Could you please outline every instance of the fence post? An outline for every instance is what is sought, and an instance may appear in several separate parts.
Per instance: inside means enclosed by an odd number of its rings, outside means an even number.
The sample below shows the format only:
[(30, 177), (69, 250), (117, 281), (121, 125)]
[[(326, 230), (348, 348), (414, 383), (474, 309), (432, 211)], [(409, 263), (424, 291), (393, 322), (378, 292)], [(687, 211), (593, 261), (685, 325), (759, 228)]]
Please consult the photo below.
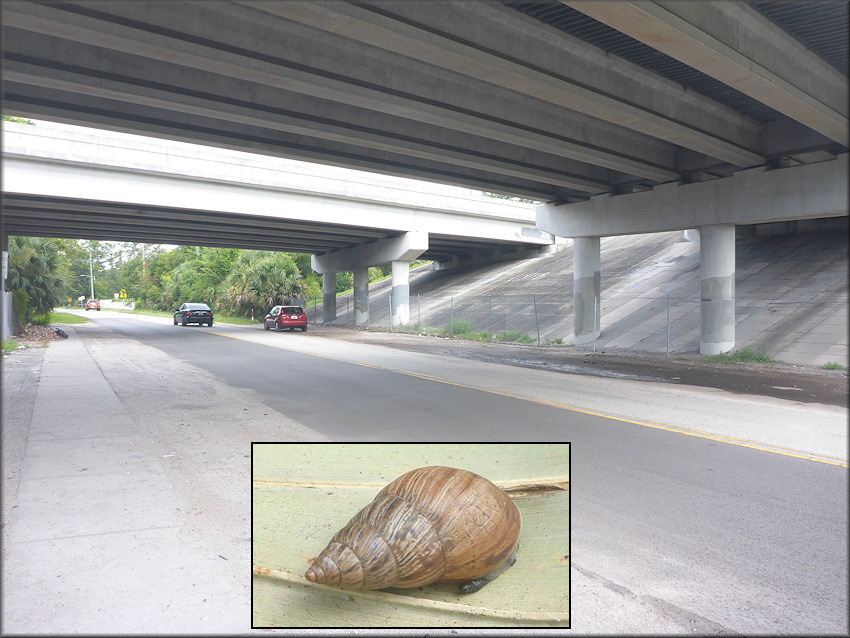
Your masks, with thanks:
[(537, 309), (536, 302), (536, 296), (537, 295), (533, 294), (533, 304), (534, 308), (535, 318), (537, 333), (537, 341), (539, 347), (540, 345), (540, 337), (539, 322)]
[(453, 337), (453, 297), (450, 297), (450, 337)]
[(667, 299), (667, 349), (666, 356), (669, 357), (670, 351), (670, 295), (668, 292)]
[(418, 322), (419, 332), (422, 332), (421, 315), (421, 302), (420, 295), (421, 294), (417, 293), (417, 297), (418, 317)]
[(393, 326), (392, 305), (392, 293), (391, 293), (387, 296), (388, 302), (389, 318), (389, 322), (390, 332), (394, 331), (393, 330)]
[(597, 324), (597, 299), (594, 294), (593, 304), (594, 308), (593, 331), (593, 351), (595, 354), (596, 350)]
[(488, 342), (492, 341), (491, 326), (491, 320), (492, 300), (492, 296), (488, 294)]

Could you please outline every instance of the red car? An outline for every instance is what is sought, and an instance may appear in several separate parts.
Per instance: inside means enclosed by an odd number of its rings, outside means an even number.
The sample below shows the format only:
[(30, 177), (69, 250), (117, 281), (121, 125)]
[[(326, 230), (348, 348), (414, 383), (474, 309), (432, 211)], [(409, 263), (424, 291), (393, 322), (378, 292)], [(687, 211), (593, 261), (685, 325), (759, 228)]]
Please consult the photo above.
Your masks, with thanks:
[(308, 322), (307, 317), (302, 307), (298, 306), (275, 306), (266, 316), (264, 322), (264, 328), (267, 330), (274, 328), (276, 332), (285, 329), (293, 330), (299, 328), (306, 333)]
[(91, 299), (86, 302), (85, 309), (87, 311), (91, 309), (95, 310), (100, 311), (100, 301), (97, 299)]

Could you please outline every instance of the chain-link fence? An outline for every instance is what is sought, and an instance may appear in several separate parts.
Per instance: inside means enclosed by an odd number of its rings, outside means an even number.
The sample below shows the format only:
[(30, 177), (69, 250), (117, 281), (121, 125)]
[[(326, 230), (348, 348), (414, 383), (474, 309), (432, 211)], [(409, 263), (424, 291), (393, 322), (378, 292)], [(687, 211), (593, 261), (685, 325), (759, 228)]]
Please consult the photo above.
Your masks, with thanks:
[(388, 296), (384, 303), (370, 305), (370, 320), (372, 327), (401, 331), (443, 335), (477, 340), (511, 342), (544, 345), (548, 343), (564, 343), (564, 326), (571, 322), (571, 304), (559, 295), (531, 295), (438, 297), (411, 295), (409, 299), (409, 322), (406, 326), (390, 325), (391, 300)]
[[(698, 295), (603, 292), (600, 303), (599, 329), (592, 342), (581, 348), (598, 351), (636, 351), (668, 355), (700, 353), (700, 340), (716, 344), (718, 355), (711, 360), (763, 362), (777, 361), (839, 367), (847, 365), (847, 296), (825, 300), (737, 298), (733, 322), (730, 317), (713, 322), (714, 330), (706, 329), (701, 335), (702, 303)], [(402, 326), (391, 323), (391, 295), (387, 291), (369, 297), (369, 328), (449, 336), (476, 340), (551, 346), (571, 346), (574, 340), (573, 298), (559, 294), (541, 294), (486, 296), (427, 296), (412, 294), (409, 298), (409, 323)], [(352, 298), (348, 295), (338, 298), (336, 325), (355, 326)], [(311, 323), (322, 323), (321, 299), (300, 299)], [(715, 304), (732, 303), (731, 299), (714, 299)]]

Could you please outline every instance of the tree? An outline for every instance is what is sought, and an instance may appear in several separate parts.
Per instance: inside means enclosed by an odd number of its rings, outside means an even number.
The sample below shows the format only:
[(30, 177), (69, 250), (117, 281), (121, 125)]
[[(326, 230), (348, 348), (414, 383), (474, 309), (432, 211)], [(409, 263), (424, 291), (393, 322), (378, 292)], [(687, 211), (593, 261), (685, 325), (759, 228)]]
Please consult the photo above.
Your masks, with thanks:
[(8, 291), (23, 290), (29, 295), (29, 307), (37, 313), (46, 314), (59, 304), (63, 282), (59, 274), (60, 267), (57, 244), (55, 240), (42, 238), (13, 236), (9, 238), (9, 266), (6, 287)]
[(3, 121), (7, 121), (31, 125), (36, 125), (31, 120), (24, 118), (15, 116), (5, 115), (0, 116)]
[(538, 205), (544, 203), (540, 201), (524, 198), (503, 194), (492, 192), (487, 192), (485, 191), (481, 194), (487, 197), (502, 199), (510, 201), (514, 201)]
[(272, 306), (290, 303), (293, 297), (303, 295), (306, 289), (303, 279), (291, 256), (285, 253), (267, 253), (260, 251), (243, 251), (234, 263), (233, 268), (225, 283), (226, 291), (225, 303), (229, 309), (239, 314), (249, 314), (251, 310), (264, 313)]

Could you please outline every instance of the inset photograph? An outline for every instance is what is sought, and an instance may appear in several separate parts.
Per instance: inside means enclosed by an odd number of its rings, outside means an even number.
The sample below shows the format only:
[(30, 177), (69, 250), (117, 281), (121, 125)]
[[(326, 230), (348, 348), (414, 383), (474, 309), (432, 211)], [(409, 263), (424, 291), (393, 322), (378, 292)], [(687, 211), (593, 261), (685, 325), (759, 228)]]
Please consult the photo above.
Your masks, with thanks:
[(252, 627), (257, 628), (290, 627), (313, 628), (350, 627), (570, 627), (570, 444), (323, 444), (253, 443), (252, 448)]

